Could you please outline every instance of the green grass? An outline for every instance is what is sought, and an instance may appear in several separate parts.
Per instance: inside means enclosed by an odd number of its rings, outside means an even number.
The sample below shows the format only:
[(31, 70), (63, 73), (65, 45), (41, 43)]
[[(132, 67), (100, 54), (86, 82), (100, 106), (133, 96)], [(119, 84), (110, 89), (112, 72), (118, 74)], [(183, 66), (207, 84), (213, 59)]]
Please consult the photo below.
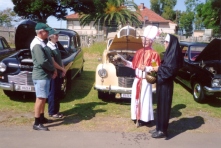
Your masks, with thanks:
[[(89, 128), (96, 126), (96, 123), (90, 120), (95, 118), (102, 119), (107, 117), (115, 119), (120, 119), (124, 118), (130, 121), (130, 100), (102, 100), (98, 99), (97, 95), (97, 91), (93, 89), (95, 78), (95, 71), (96, 67), (99, 63), (97, 59), (101, 56), (103, 51), (106, 47), (106, 43), (97, 43), (89, 48), (84, 48), (85, 56), (85, 62), (84, 71), (80, 77), (76, 77), (72, 83), (72, 89), (68, 91), (67, 96), (61, 102), (61, 112), (63, 112), (66, 117), (63, 123), (65, 125), (69, 125), (83, 121), (82, 125)], [(212, 117), (216, 117), (221, 118), (221, 100), (215, 98), (202, 104), (195, 102), (190, 92), (185, 89), (179, 84), (175, 83), (174, 88), (173, 102), (172, 106), (171, 115), (173, 117), (179, 118), (193, 116), (200, 116), (201, 113), (205, 114), (205, 113)], [(2, 90), (0, 90), (0, 114), (17, 114), (34, 113), (34, 107), (35, 97), (30, 95), (23, 99), (20, 95), (13, 98), (9, 98), (5, 96)], [(32, 119), (28, 118), (23, 118), (13, 117), (9, 120), (4, 122), (10, 122), (17, 121), (14, 123), (23, 124), (29, 124)], [(154, 45), (154, 49), (158, 51), (162, 51), (163, 49), (161, 45)], [(154, 108), (156, 108), (156, 99), (154, 94)], [(45, 114), (47, 115), (47, 104)], [(1, 124), (1, 117), (0, 122)]]

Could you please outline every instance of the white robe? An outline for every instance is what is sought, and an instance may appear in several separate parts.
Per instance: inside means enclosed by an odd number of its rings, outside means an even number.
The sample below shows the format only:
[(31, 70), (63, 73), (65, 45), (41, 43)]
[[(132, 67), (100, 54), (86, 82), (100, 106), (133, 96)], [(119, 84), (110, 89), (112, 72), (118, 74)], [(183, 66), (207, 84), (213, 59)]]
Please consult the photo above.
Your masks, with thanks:
[[(136, 68), (135, 71), (136, 76), (133, 83), (132, 87), (131, 102), (131, 118), (132, 120), (136, 120), (136, 104), (139, 104), (136, 99), (136, 89), (137, 83), (139, 79), (137, 78), (142, 78), (143, 76), (141, 88), (140, 100), (139, 98), (140, 104), (140, 120), (145, 121), (143, 122), (147, 122), (153, 120), (154, 120), (153, 110), (152, 101), (152, 84), (148, 83), (145, 78), (146, 72), (148, 72), (153, 68), (148, 66), (147, 65), (146, 70), (142, 75), (142, 71), (140, 69)], [(131, 67), (132, 69), (132, 62), (127, 61), (127, 67)]]

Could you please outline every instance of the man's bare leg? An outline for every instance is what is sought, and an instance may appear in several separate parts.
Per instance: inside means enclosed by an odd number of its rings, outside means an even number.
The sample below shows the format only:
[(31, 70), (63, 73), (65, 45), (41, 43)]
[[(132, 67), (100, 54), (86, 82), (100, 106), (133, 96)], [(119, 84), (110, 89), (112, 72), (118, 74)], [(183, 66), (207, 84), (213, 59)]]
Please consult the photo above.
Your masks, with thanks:
[(35, 122), (33, 126), (33, 129), (38, 130), (43, 130), (47, 131), (48, 129), (48, 128), (43, 126), (40, 120), (40, 114), (42, 111), (43, 110), (46, 99), (42, 98), (36, 98), (35, 107), (35, 114), (34, 112), (35, 116), (34, 114), (35, 118)]

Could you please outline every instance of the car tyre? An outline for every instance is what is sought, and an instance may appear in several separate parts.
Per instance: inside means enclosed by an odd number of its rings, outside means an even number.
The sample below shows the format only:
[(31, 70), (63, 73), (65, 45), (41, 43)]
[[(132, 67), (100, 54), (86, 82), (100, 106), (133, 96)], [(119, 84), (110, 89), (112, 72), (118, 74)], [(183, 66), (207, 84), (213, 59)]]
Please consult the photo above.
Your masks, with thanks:
[(66, 76), (62, 79), (61, 90), (61, 94), (60, 95), (62, 96), (60, 96), (62, 100), (66, 95), (67, 93), (67, 77)]
[(193, 86), (193, 91), (192, 89), (193, 92), (192, 93), (195, 101), (199, 103), (201, 103), (205, 100), (205, 96), (202, 85), (200, 83), (196, 82), (195, 82)]

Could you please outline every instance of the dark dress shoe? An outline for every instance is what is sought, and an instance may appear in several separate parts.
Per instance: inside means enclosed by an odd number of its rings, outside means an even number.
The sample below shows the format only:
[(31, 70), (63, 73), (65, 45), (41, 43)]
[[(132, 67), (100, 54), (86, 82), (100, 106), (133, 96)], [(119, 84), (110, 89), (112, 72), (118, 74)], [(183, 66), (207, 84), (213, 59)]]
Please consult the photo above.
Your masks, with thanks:
[(167, 134), (161, 131), (157, 131), (152, 134), (152, 138), (166, 138), (167, 135), (165, 135)]
[(155, 129), (151, 130), (150, 129), (149, 133), (152, 134), (158, 131)]
[(36, 130), (40, 130), (49, 131), (49, 129), (41, 124), (37, 125), (33, 125), (33, 129)]

